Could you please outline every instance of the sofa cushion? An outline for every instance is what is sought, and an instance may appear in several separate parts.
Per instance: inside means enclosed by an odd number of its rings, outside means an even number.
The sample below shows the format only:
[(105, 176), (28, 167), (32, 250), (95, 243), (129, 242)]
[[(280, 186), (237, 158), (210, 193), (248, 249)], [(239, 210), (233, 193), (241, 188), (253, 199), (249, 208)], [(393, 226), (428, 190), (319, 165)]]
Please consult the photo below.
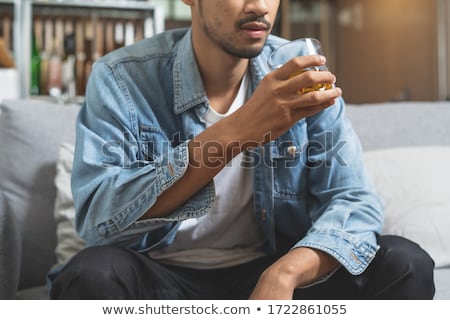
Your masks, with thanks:
[(17, 289), (17, 284), (19, 281), (19, 272), (14, 272), (20, 268), (19, 260), (16, 253), (20, 251), (20, 238), (18, 228), (19, 230), (18, 222), (12, 211), (10, 202), (3, 191), (0, 189), (0, 300), (7, 299), (12, 299), (15, 297), (15, 293)]
[(85, 247), (85, 241), (75, 232), (75, 211), (71, 189), (71, 176), (74, 153), (74, 145), (69, 143), (63, 143), (60, 148), (59, 153), (59, 158), (56, 166), (57, 170), (55, 181), (56, 190), (57, 189), (54, 212), (54, 216), (56, 224), (57, 244), (55, 250), (57, 261), (57, 266), (60, 266), (64, 264), (75, 254)]
[(8, 275), (7, 280), (0, 278), (0, 282), (6, 281), (10, 283), (0, 283), (0, 295), (10, 297), (16, 295), (11, 290), (45, 284), (46, 279), (45, 275), (56, 260), (54, 250), (56, 243), (55, 223), (53, 217), (56, 190), (54, 184), (56, 161), (58, 157), (58, 148), (62, 141), (75, 142), (75, 120), (79, 109), (79, 105), (64, 105), (41, 101), (23, 100), (4, 100), (1, 105), (0, 128), (0, 189), (2, 202), (0, 216), (0, 270)]
[(383, 234), (394, 234), (404, 236), (416, 242), (424, 248), (433, 258), (437, 267), (450, 266), (450, 251), (447, 247), (450, 243), (450, 190), (449, 186), (450, 180), (450, 147), (442, 146), (424, 146), (422, 147), (404, 147), (384, 149), (366, 152), (364, 156), (367, 167), (377, 190), (384, 203), (385, 209), (385, 224), (383, 230)]
[(378, 149), (406, 146), (450, 145), (449, 122), (450, 124), (450, 102), (397, 102), (395, 103), (363, 104), (361, 105), (347, 105), (346, 109), (346, 113), (359, 137), (364, 150), (366, 151)]

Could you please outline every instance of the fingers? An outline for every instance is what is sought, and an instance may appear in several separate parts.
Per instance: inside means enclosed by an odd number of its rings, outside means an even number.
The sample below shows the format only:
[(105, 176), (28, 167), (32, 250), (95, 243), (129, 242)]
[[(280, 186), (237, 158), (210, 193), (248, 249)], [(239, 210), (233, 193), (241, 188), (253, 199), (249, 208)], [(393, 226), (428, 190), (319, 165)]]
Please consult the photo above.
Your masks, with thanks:
[(296, 114), (298, 118), (306, 117), (310, 116), (327, 108), (335, 104), (337, 98), (339, 98), (342, 94), (342, 90), (337, 87), (329, 90), (322, 91), (318, 91), (310, 92), (306, 94), (300, 95), (291, 103), (293, 103), (292, 112)]
[(285, 99), (290, 100), (296, 105), (300, 104), (305, 105), (315, 105), (320, 103), (325, 99), (334, 99), (341, 95), (341, 89), (335, 90), (334, 85), (336, 81), (335, 75), (327, 71), (308, 71), (303, 74), (296, 76), (290, 80), (283, 81), (283, 85), (277, 88), (278, 93), (285, 95)]
[(333, 102), (342, 95), (342, 91), (340, 87), (336, 87), (331, 89), (322, 91), (315, 91), (300, 95), (292, 102), (296, 107), (313, 106), (331, 102), (329, 101)]
[(325, 66), (326, 62), (326, 58), (324, 56), (316, 55), (312, 55), (308, 56), (300, 56), (293, 59), (288, 62), (275, 71), (279, 80), (286, 80), (291, 78), (295, 75), (301, 73), (301, 71), (310, 68)]
[(268, 75), (268, 82), (270, 90), (278, 102), (284, 114), (287, 114), (289, 119), (299, 119), (309, 116), (334, 105), (336, 99), (342, 95), (342, 90), (334, 86), (337, 77), (332, 73), (328, 71), (304, 70), (321, 66), (325, 66), (326, 59), (318, 54), (313, 56), (304, 56), (295, 58)]
[(317, 90), (324, 89), (331, 89), (336, 81), (336, 76), (328, 71), (306, 71), (302, 73), (297, 75), (286, 81), (286, 85), (292, 90), (296, 92), (304, 93)]
[[(298, 57), (293, 59), (279, 69), (275, 70), (272, 74), (274, 80), (283, 81), (286, 91), (298, 92), (303, 93), (321, 89), (322, 88), (330, 89), (336, 81), (335, 75), (328, 71), (325, 64), (325, 57), (316, 55), (314, 56), (308, 56)], [(314, 68), (323, 67), (324, 71), (317, 72)]]

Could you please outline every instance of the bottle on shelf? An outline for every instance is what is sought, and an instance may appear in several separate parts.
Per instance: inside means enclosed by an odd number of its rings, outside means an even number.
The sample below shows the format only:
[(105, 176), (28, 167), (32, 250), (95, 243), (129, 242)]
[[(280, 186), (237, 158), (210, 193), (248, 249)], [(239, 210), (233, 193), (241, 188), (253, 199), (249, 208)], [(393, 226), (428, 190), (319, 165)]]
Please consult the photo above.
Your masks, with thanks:
[(3, 16), (0, 19), (0, 28), (1, 30), (0, 35), (4, 42), (5, 47), (8, 51), (12, 52), (11, 34), (13, 22), (13, 18), (9, 15), (8, 14)]
[(85, 59), (83, 67), (83, 89), (85, 90), (92, 68), (94, 61), (94, 39), (95, 35), (94, 30), (94, 21), (91, 19), (85, 21), (84, 30), (84, 47)]
[(93, 51), (93, 60), (96, 61), (101, 57), (104, 55), (105, 45), (105, 20), (101, 18), (97, 18), (94, 24), (94, 29), (93, 42), (94, 46)]
[(84, 23), (85, 25), (84, 18), (78, 17), (75, 21), (75, 54), (76, 58), (75, 67), (76, 89), (77, 95), (83, 96), (85, 92), (84, 87), (84, 66), (86, 59), (86, 55), (84, 45), (84, 38), (85, 40), (84, 31)]
[(92, 44), (93, 40), (88, 38), (89, 39), (85, 39), (84, 44), (86, 58), (84, 62), (83, 73), (83, 87), (85, 88), (87, 84), (92, 68), (94, 62), (93, 55), (93, 48)]
[(39, 49), (37, 43), (35, 34), (33, 34), (32, 41), (31, 67), (30, 95), (39, 95), (40, 93), (41, 70), (41, 58)]
[(58, 42), (54, 41), (52, 51), (48, 63), (48, 92), (50, 96), (60, 99), (62, 95), (63, 86), (62, 75), (62, 59), (60, 54), (57, 49), (57, 43)]
[(71, 102), (75, 101), (76, 97), (76, 86), (75, 65), (76, 61), (75, 52), (75, 33), (70, 33), (65, 35), (64, 40), (64, 48), (65, 56), (63, 60), (62, 71), (63, 92), (64, 100), (67, 102)]
[(105, 52), (110, 52), (114, 50), (115, 48), (115, 31), (114, 20), (112, 19), (107, 19), (105, 25)]
[(117, 49), (123, 47), (125, 44), (125, 37), (124, 33), (125, 31), (124, 22), (119, 20), (115, 22), (114, 29), (114, 48)]
[(40, 55), (41, 61), (40, 84), (40, 95), (49, 95), (48, 88), (49, 64), (50, 55), (53, 49), (53, 21), (50, 17), (41, 18), (43, 31), (42, 32), (43, 36), (42, 37), (42, 46)]

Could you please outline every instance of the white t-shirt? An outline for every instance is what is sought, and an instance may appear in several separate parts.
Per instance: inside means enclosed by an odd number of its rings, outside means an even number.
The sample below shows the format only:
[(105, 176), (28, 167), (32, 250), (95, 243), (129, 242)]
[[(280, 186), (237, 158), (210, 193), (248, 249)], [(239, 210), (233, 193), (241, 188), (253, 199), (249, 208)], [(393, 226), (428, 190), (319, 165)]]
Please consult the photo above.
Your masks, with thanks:
[[(172, 245), (159, 251), (149, 253), (150, 257), (165, 263), (199, 269), (207, 269), (228, 267), (251, 261), (265, 254), (257, 250), (265, 240), (253, 214), (253, 182), (251, 169), (241, 165), (242, 154), (239, 154), (222, 169), (214, 179), (216, 193), (215, 206), (203, 217), (189, 219), (182, 222)], [(236, 111), (245, 102), (248, 85), (247, 75), (241, 82), (239, 91), (234, 101), (226, 114), (219, 114), (210, 107), (201, 120), (208, 126)]]

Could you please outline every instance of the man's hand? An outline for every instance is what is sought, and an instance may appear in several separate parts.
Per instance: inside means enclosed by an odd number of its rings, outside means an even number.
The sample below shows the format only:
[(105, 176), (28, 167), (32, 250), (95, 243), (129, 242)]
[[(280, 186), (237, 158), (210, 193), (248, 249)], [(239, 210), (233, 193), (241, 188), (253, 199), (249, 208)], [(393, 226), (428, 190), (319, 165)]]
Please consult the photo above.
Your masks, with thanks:
[(310, 248), (301, 247), (292, 250), (282, 257), (263, 272), (249, 299), (272, 300), (289, 300), (293, 298), (294, 289), (309, 284), (328, 272), (339, 266), (339, 263), (331, 256), (321, 251)]
[(325, 58), (320, 56), (306, 56), (295, 58), (281, 67), (266, 75), (247, 102), (242, 107), (229, 117), (234, 126), (230, 128), (231, 135), (236, 136), (241, 135), (240, 141), (253, 141), (266, 142), (267, 134), (272, 139), (279, 137), (301, 119), (311, 116), (335, 104), (335, 100), (343, 94), (339, 87), (322, 91), (315, 91), (299, 95), (299, 90), (319, 84), (333, 85), (337, 79), (330, 71), (311, 71), (299, 73), (299, 70), (315, 66), (319, 66), (325, 63)]

